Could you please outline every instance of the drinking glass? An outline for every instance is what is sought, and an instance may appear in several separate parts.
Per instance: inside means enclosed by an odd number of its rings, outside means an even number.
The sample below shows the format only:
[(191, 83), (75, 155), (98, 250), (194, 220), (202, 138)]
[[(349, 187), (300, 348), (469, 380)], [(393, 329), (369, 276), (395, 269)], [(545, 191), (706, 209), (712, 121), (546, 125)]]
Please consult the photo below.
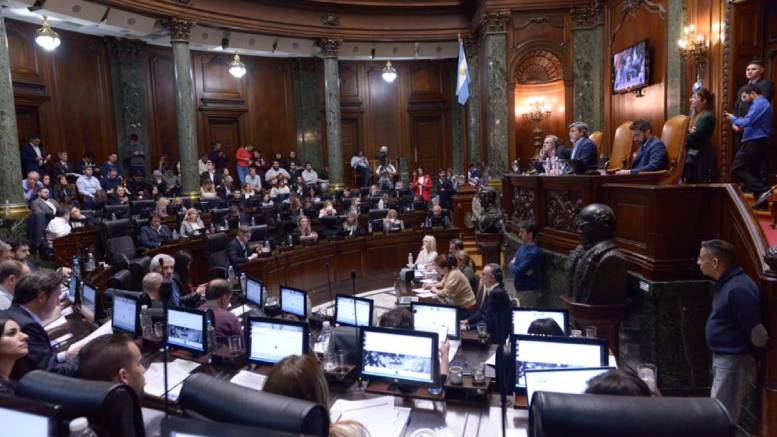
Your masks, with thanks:
[(486, 338), (488, 335), (487, 323), (481, 322), (476, 325), (477, 329), (478, 335), (481, 338)]
[(577, 329), (575, 329), (571, 331), (571, 337), (582, 337), (582, 331)]
[(449, 369), (450, 376), (449, 380), (451, 384), (459, 385), (462, 384), (463, 377), (462, 372), (463, 374), (463, 368), (459, 366), (451, 366)]
[(479, 363), (474, 366), (472, 376), (474, 384), (481, 384), (485, 382), (485, 363)]
[(340, 350), (335, 352), (337, 366), (337, 370), (341, 372), (345, 372), (347, 368), (347, 352), (343, 350)]
[(595, 326), (588, 326), (585, 331), (586, 333), (586, 337), (589, 338), (598, 338), (597, 335), (597, 327)]
[(164, 322), (159, 321), (161, 322), (155, 322), (153, 326), (154, 334), (157, 339), (161, 339), (164, 338), (165, 334), (164, 329)]
[(657, 369), (656, 365), (649, 363), (643, 363), (637, 367), (637, 373), (640, 378), (647, 384), (651, 391), (655, 393), (657, 388)]
[(244, 349), (244, 343), (242, 335), (233, 335), (228, 337), (228, 342), (229, 352), (233, 355), (238, 355), (242, 353)]

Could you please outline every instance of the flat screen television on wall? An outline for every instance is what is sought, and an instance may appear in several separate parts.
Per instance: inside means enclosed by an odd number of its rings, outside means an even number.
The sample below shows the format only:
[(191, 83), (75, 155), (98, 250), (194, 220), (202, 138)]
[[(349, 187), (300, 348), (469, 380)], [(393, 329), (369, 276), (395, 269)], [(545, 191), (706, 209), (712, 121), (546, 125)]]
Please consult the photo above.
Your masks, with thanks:
[(640, 89), (650, 85), (650, 53), (646, 39), (614, 54), (612, 66), (613, 82), (613, 93), (624, 93)]

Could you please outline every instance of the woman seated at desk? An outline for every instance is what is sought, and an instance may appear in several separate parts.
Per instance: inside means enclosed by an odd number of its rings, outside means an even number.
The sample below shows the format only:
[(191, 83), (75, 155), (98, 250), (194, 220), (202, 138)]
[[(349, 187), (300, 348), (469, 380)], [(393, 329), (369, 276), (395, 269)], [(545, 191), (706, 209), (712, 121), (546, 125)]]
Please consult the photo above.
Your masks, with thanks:
[(12, 319), (0, 316), (0, 396), (11, 396), (15, 393), (15, 388), (14, 384), (11, 380), (11, 372), (16, 361), (26, 356), (29, 352), (27, 343), (28, 339), (28, 335), (23, 332), (18, 324)]
[(317, 242), (318, 238), (318, 234), (312, 230), (309, 218), (303, 216), (298, 219), (298, 227), (296, 231), (298, 235), (300, 242), (307, 243), (313, 243)]
[(247, 200), (253, 198), (256, 194), (256, 192), (253, 187), (252, 184), (248, 183), (244, 183), (242, 187), (241, 196), (242, 199)]
[(182, 221), (180, 229), (180, 233), (182, 237), (190, 237), (195, 234), (198, 230), (204, 229), (204, 224), (200, 217), (199, 211), (195, 208), (191, 208), (186, 211), (184, 219)]
[(217, 199), (219, 198), (213, 184), (210, 180), (205, 180), (201, 185), (201, 198), (206, 199)]
[(319, 218), (326, 217), (333, 217), (337, 215), (337, 212), (332, 203), (332, 201), (328, 200), (326, 201), (325, 201), (323, 206), (319, 212)]
[(154, 212), (161, 218), (168, 217), (168, 206), (170, 205), (170, 201), (167, 197), (162, 197), (157, 200), (156, 207)]
[(435, 267), (442, 278), (438, 283), (432, 284), (425, 284), (423, 288), (433, 291), (439, 299), (451, 303), (464, 310), (464, 316), (476, 309), (476, 301), (474, 293), (467, 278), (457, 267), (457, 261), (455, 257), (451, 255), (447, 256), (439, 255), (435, 260)]
[(387, 213), (386, 217), (383, 222), (384, 230), (385, 232), (398, 231), (404, 229), (404, 224), (402, 220), (398, 219), (398, 212), (394, 209), (389, 209)]
[(433, 268), (436, 257), (437, 258), (438, 254), (436, 250), (436, 238), (431, 235), (425, 235), (422, 240), (422, 247), (417, 256), (415, 261), (415, 265), (423, 269)]
[(343, 234), (346, 236), (352, 236), (357, 237), (362, 235), (363, 231), (360, 227), (358, 221), (358, 215), (352, 212), (347, 214), (346, 220), (343, 224)]

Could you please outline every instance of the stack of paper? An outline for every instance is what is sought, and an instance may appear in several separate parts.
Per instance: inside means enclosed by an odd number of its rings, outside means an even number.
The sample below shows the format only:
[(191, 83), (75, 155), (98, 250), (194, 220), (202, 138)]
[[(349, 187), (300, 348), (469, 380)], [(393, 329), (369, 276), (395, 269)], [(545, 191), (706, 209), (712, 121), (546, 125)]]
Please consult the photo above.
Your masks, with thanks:
[(413, 289), (413, 292), (417, 294), (418, 296), (422, 298), (435, 297), (436, 295), (435, 293), (422, 288), (415, 288), (417, 289)]
[(45, 331), (50, 332), (54, 330), (54, 329), (67, 323), (66, 317), (63, 313), (59, 318), (45, 326)]
[(255, 390), (260, 391), (262, 390), (267, 377), (264, 375), (245, 370), (240, 370), (230, 381), (231, 383)]
[(340, 420), (354, 420), (365, 426), (371, 437), (399, 437), (403, 433), (408, 421), (411, 409), (404, 407), (394, 407), (394, 399), (391, 395), (358, 401), (337, 400), (331, 408), (334, 417), (339, 416)]
[(251, 310), (251, 308), (247, 305), (242, 305), (237, 307), (230, 310), (231, 313), (238, 317), (240, 317), (247, 312)]
[[(179, 359), (177, 359), (168, 363), (168, 398), (171, 400), (176, 400), (180, 393), (183, 381), (201, 364), (195, 362)], [(150, 365), (145, 373), (145, 383), (144, 392), (152, 396), (161, 397), (164, 395), (164, 371), (162, 362), (155, 362)]]
[(112, 327), (112, 323), (110, 320), (106, 322), (97, 329), (91, 333), (86, 337), (82, 339), (70, 346), (72, 348), (80, 348), (84, 346), (91, 341), (96, 338), (113, 332)]

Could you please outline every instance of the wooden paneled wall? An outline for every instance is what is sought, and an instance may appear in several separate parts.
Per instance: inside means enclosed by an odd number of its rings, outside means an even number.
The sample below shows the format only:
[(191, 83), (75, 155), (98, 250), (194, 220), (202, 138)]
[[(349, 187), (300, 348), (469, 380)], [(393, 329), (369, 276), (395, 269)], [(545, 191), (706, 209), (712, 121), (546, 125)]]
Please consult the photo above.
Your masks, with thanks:
[[(605, 136), (612, 139), (615, 130), (622, 122), (643, 119), (650, 121), (654, 135), (660, 135), (667, 113), (666, 94), (666, 61), (667, 39), (666, 0), (660, 0), (650, 3), (661, 7), (652, 7), (642, 2), (632, 2), (621, 0), (609, 0), (605, 6), (605, 72), (604, 76), (605, 86)], [(616, 94), (612, 93), (612, 69), (611, 60), (613, 54), (643, 40), (647, 40), (651, 55), (652, 84), (643, 90), (643, 96), (639, 97), (634, 93)], [(630, 9), (633, 5), (637, 6), (636, 10)]]
[(106, 44), (102, 38), (62, 31), (58, 31), (63, 42), (55, 52), (47, 52), (36, 45), (33, 39), (37, 26), (7, 19), (6, 24), (16, 107), (20, 144), (24, 144), (31, 135), (39, 134), (46, 149), (55, 157), (58, 151), (65, 150), (69, 152), (72, 161), (79, 160), (85, 151), (92, 151), (100, 161), (106, 159), (108, 154), (116, 149), (116, 139), (110, 71)]
[[(407, 158), (410, 170), (421, 164), (427, 172), (451, 166), (452, 129), (450, 117), (450, 105), (456, 104), (453, 84), (456, 60), (438, 60), (434, 61), (402, 61), (392, 62), (399, 76), (392, 84), (382, 80), (382, 71), (386, 62), (340, 61), (339, 66), (341, 93), (341, 112), (343, 159), (348, 163), (355, 150), (363, 150), (368, 159), (375, 157), (382, 145), (388, 146), (390, 158), (402, 156)], [(346, 164), (346, 181), (350, 176), (350, 166)], [(326, 156), (326, 136), (324, 135), (324, 155)]]

